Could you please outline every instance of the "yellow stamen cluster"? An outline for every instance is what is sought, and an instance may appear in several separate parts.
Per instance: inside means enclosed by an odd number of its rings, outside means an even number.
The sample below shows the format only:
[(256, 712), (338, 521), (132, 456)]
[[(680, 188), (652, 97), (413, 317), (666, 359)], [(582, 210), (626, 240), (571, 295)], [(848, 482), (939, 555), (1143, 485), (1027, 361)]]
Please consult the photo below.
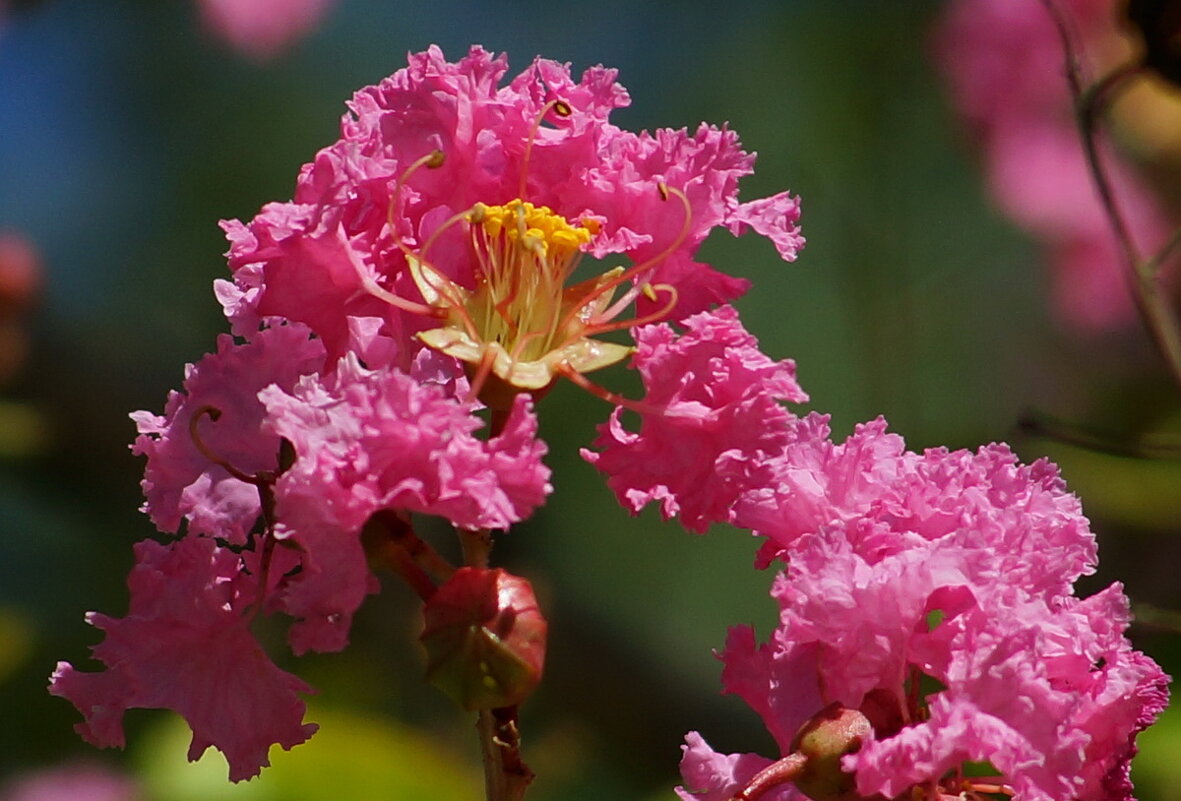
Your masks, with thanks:
[(631, 348), (588, 339), (589, 328), (608, 306), (614, 293), (612, 281), (621, 273), (621, 267), (580, 285), (566, 286), (579, 260), (582, 246), (588, 244), (598, 227), (592, 222), (576, 225), (547, 207), (516, 199), (502, 205), (476, 204), (465, 214), (479, 266), (474, 290), (461, 289), (431, 269), (412, 259), (412, 270), (428, 304), (449, 308), (447, 326), (418, 334), (426, 344), (466, 362), (491, 381), (488, 390), (502, 384), (507, 394), (546, 389), (561, 370), (590, 371), (623, 360)]
[(517, 199), (503, 205), (492, 206), (477, 204), (469, 214), (475, 248), (481, 260), (481, 273), (476, 291), (467, 306), (482, 341), (500, 343), (514, 360), (533, 361), (547, 353), (569, 333), (560, 330), (564, 310), (562, 302), (566, 281), (577, 264), (581, 245), (590, 241), (591, 233), (586, 227), (571, 225), (565, 218), (546, 207)]
[(503, 233), (508, 241), (518, 243), (526, 249), (543, 256), (547, 255), (552, 247), (565, 255), (571, 255), (591, 239), (592, 231), (586, 226), (573, 226), (564, 218), (545, 206), (536, 206), (526, 201), (515, 199), (506, 204), (494, 206), (477, 203), (467, 217), (475, 225), (480, 225), (491, 239), (495, 239)]

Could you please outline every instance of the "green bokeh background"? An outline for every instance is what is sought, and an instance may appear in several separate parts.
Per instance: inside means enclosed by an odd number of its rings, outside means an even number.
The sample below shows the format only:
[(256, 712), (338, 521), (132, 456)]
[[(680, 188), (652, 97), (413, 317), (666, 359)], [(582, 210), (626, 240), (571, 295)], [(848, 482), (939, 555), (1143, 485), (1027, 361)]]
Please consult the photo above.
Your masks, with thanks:
[[(10, 434), (35, 414), (42, 433), (31, 448), (0, 455), (0, 782), (25, 770), (83, 758), (139, 774), (151, 799), (476, 798), (481, 793), (471, 722), (421, 681), (416, 600), (393, 580), (361, 610), (348, 651), (296, 660), (282, 650), (281, 630), (268, 631), (277, 660), (320, 689), (310, 715), (323, 729), (255, 782), (230, 787), (219, 754), (188, 767), (184, 729), (169, 712), (131, 712), (128, 753), (99, 753), (73, 735), (74, 709), (43, 691), (56, 659), (82, 664), (97, 634), (81, 621), (87, 609), (123, 614), (132, 543), (155, 534), (138, 510), (140, 461), (128, 453), (130, 409), (161, 409), (166, 394), (225, 328), (209, 285), (226, 273), (218, 218), (250, 218), (264, 202), (289, 198), (298, 167), (335, 138), (345, 98), (403, 66), (405, 53), (437, 42), (455, 59), (473, 42), (508, 52), (514, 72), (538, 54), (584, 66), (617, 66), (634, 102), (615, 121), (632, 129), (728, 122), (759, 155), (757, 173), (742, 184), (746, 198), (789, 189), (802, 197), (807, 248), (795, 264), (782, 264), (766, 241), (718, 234), (704, 246), (708, 261), (755, 282), (738, 307), (768, 354), (797, 359), (801, 382), (840, 435), (881, 413), (916, 448), (1012, 441), (1026, 460), (1048, 455), (1061, 464), (1101, 537), (1102, 566), (1082, 592), (1123, 580), (1135, 601), (1180, 609), (1181, 466), (1094, 454), (1016, 433), (1018, 416), (1032, 409), (1128, 436), (1181, 434), (1177, 400), (1140, 331), (1084, 337), (1054, 324), (1038, 249), (999, 217), (984, 194), (970, 147), (948, 110), (928, 50), (938, 2), (809, 0), (553, 3), (500, 0), (341, 0), (318, 33), (266, 67), (241, 59), (203, 35), (190, 3), (142, 0), (49, 0), (19, 8), (0, 35), (0, 227), (27, 232), (45, 255), (47, 287), (30, 324), (34, 352), (18, 379), (1, 388)], [(533, 579), (551, 621), (550, 657), (543, 689), (523, 709), (526, 757), (539, 775), (532, 799), (670, 798), (684, 732), (699, 728), (720, 750), (774, 751), (756, 716), (736, 699), (719, 696), (719, 664), (712, 654), (732, 623), (754, 623), (764, 637), (774, 621), (768, 574), (751, 569), (755, 542), (743, 533), (720, 529), (697, 538), (649, 513), (630, 519), (578, 454), (609, 410), (605, 403), (562, 384), (540, 406), (557, 492), (538, 515), (497, 544), (497, 561)], [(1164, 723), (1146, 735), (1136, 769), (1141, 799), (1179, 799), (1181, 728)], [(1177, 635), (1140, 624), (1135, 641), (1173, 672), (1181, 669)], [(599, 380), (635, 396), (635, 377), (618, 368)]]

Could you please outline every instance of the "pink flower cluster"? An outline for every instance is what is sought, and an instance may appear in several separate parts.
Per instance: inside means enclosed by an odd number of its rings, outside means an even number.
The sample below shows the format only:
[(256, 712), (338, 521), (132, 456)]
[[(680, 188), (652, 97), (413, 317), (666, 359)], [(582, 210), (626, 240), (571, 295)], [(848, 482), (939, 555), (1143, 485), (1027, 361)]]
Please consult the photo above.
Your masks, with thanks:
[[(362, 529), (376, 515), (434, 515), (468, 530), (506, 529), (529, 516), (551, 491), (531, 395), (523, 391), (492, 411), (492, 434), (483, 437), (477, 392), (488, 371), (426, 346), (417, 335), (446, 326), (488, 349), (520, 326), (510, 313), (519, 294), (556, 284), (551, 298), (586, 297), (586, 308), (555, 307), (553, 316), (595, 347), (593, 334), (628, 324), (591, 327), (587, 320), (613, 317), (633, 302), (643, 320), (677, 319), (737, 297), (748, 284), (695, 261), (695, 249), (715, 227), (761, 233), (790, 261), (801, 244), (798, 200), (786, 194), (739, 203), (736, 185), (754, 164), (732, 131), (703, 124), (696, 131), (627, 132), (609, 122), (609, 113), (629, 102), (613, 71), (594, 66), (575, 82), (567, 66), (539, 59), (505, 86), (506, 60), (476, 47), (454, 64), (436, 48), (409, 57), (409, 67), (355, 95), (341, 124), (341, 137), (301, 169), (292, 201), (266, 205), (251, 222), (225, 221), (232, 278), (215, 286), (234, 334), (220, 337), (216, 351), (187, 368), (182, 391), (170, 394), (163, 415), (137, 411), (135, 452), (146, 457), (144, 510), (160, 530), (177, 538), (137, 545), (129, 614), (121, 620), (93, 613), (87, 619), (106, 635), (93, 652), (107, 670), (88, 674), (63, 661), (52, 676), (51, 692), (72, 701), (86, 718), (77, 730), (96, 746), (123, 745), (122, 713), (132, 707), (169, 708), (183, 714), (193, 730), (191, 759), (212, 745), (225, 752), (234, 781), (257, 775), (274, 743), (290, 749), (316, 729), (304, 721), (306, 684), (272, 664), (249, 631), (254, 616), (280, 612), (293, 618), (288, 640), (296, 654), (345, 647), (353, 614), (378, 584), (367, 562)], [(714, 359), (737, 353), (748, 363), (731, 367), (733, 412), (696, 427), (732, 430), (777, 412), (772, 402), (742, 399), (748, 376), (764, 377), (786, 399), (802, 399), (788, 366), (770, 364), (727, 311), (691, 324)], [(582, 253), (632, 262), (578, 292), (563, 292), (559, 251), (580, 236)], [(676, 372), (678, 358), (706, 369), (705, 357), (660, 345), (660, 329), (650, 329), (640, 343), (639, 368)], [(488, 320), (461, 302), (503, 278), (511, 289)], [(675, 397), (653, 397), (688, 419), (702, 402), (689, 386)], [(494, 209), (520, 223), (496, 234), (486, 224)], [(514, 360), (541, 335), (528, 331), (506, 356)], [(538, 221), (553, 231), (525, 229), (527, 203)]]
[[(602, 428), (595, 460), (625, 505), (635, 511), (651, 500), (696, 532), (718, 521), (750, 529), (764, 540), (760, 562), (787, 562), (771, 593), (780, 606), (780, 624), (761, 647), (749, 627), (734, 628), (722, 656), (724, 691), (741, 696), (763, 719), (785, 756), (799, 727), (834, 701), (854, 710), (868, 703), (887, 708), (889, 721), (843, 763), (861, 797), (901, 797), (914, 787), (939, 787), (950, 797), (961, 793), (965, 762), (990, 763), (997, 776), (981, 782), (1007, 787), (1015, 799), (1129, 799), (1134, 738), (1167, 705), (1167, 678), (1152, 660), (1133, 649), (1123, 633), (1129, 620), (1128, 603), (1118, 583), (1085, 600), (1074, 596), (1073, 582), (1094, 570), (1096, 545), (1076, 497), (1068, 493), (1054, 466), (1042, 460), (1026, 467), (1002, 444), (969, 451), (910, 452), (880, 419), (861, 426), (840, 445), (832, 441), (825, 416), (799, 418), (766, 404), (803, 397), (788, 364), (767, 361), (728, 310), (689, 319), (680, 338), (661, 325), (638, 332), (646, 386), (671, 414), (643, 414), (639, 432), (625, 431), (616, 416)], [(694, 731), (687, 736), (680, 793), (686, 801), (728, 801), (774, 760), (753, 754), (721, 755)], [(783, 784), (765, 798), (804, 798), (793, 786)], [(762, 415), (764, 425), (754, 430), (748, 412)]]
[[(1134, 313), (1121, 267), (1123, 259), (1090, 177), (1073, 112), (1062, 43), (1049, 13), (1041, 2), (1026, 0), (958, 0), (950, 5), (937, 34), (938, 59), (950, 85), (952, 101), (979, 141), (992, 194), (1003, 212), (1043, 243), (1053, 271), (1052, 288), (1057, 312), (1064, 321), (1080, 329), (1098, 331), (1126, 324)], [(1104, 143), (1102, 157), (1110, 172), (1113, 188), (1134, 240), (1144, 253), (1152, 253), (1166, 242), (1174, 227), (1157, 197), (1131, 164)], [(1093, 73), (1115, 68), (1127, 47), (1120, 42), (1118, 16), (1122, 4), (1113, 0), (1054, 0), (1072, 30)]]

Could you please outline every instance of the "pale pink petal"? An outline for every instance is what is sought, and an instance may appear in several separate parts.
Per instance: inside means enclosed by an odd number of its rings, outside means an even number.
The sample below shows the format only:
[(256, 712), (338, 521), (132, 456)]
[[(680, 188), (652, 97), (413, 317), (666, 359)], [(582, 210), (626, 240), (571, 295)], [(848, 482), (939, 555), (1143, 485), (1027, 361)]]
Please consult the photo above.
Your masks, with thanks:
[[(1134, 319), (1134, 308), (1127, 291), (1121, 252), (1093, 184), (1078, 133), (1065, 74), (1066, 61), (1058, 31), (1044, 4), (1022, 0), (957, 0), (949, 5), (936, 36), (937, 58), (949, 81), (951, 101), (966, 119), (981, 148), (992, 194), (1003, 211), (1043, 244), (1052, 275), (1055, 310), (1062, 320), (1082, 330), (1100, 331), (1123, 325)], [(1101, 140), (1100, 153), (1130, 235), (1144, 253), (1152, 253), (1167, 240), (1173, 227), (1153, 191), (1127, 160)], [(1117, 65), (1111, 61), (1121, 49), (1120, 4), (1115, 0), (1059, 0), (1055, 4), (1076, 39), (1084, 69), (1096, 76)]]
[(25, 772), (17, 775), (0, 788), (0, 798), (4, 801), (95, 801), (139, 801), (144, 797), (137, 783), (130, 777), (116, 772), (102, 765), (81, 762), (61, 764), (31, 772)]

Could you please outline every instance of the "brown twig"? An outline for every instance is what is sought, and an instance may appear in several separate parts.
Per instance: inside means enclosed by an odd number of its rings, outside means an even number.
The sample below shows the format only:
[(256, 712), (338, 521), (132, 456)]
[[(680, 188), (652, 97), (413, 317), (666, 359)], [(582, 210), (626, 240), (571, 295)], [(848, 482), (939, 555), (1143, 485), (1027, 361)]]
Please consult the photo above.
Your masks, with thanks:
[(1181, 443), (1155, 439), (1138, 439), (1132, 442), (1126, 442), (1113, 435), (1034, 411), (1028, 411), (1019, 418), (1016, 425), (1020, 434), (1056, 441), (1089, 451), (1114, 456), (1139, 459), (1164, 460), (1176, 460), (1181, 458)]
[(1076, 119), (1088, 167), (1099, 198), (1124, 257), (1125, 274), (1133, 298), (1142, 319), (1179, 390), (1181, 390), (1181, 323), (1160, 283), (1160, 264), (1176, 245), (1175, 239), (1164, 246), (1156, 256), (1146, 259), (1142, 257), (1116, 201), (1110, 179), (1099, 152), (1096, 121), (1109, 102), (1113, 92), (1126, 85), (1127, 79), (1138, 73), (1142, 65), (1139, 61), (1122, 65), (1088, 87), (1084, 87), (1083, 72), (1067, 21), (1053, 0), (1041, 0), (1053, 21), (1063, 45), (1070, 91), (1075, 103)]
[[(476, 726), (482, 754), (487, 801), (520, 801), (535, 775), (522, 760), (518, 725), (518, 705), (506, 707), (479, 710)], [(491, 532), (486, 529), (473, 531), (459, 530), (465, 566), (485, 568), (489, 565), (492, 542)]]

